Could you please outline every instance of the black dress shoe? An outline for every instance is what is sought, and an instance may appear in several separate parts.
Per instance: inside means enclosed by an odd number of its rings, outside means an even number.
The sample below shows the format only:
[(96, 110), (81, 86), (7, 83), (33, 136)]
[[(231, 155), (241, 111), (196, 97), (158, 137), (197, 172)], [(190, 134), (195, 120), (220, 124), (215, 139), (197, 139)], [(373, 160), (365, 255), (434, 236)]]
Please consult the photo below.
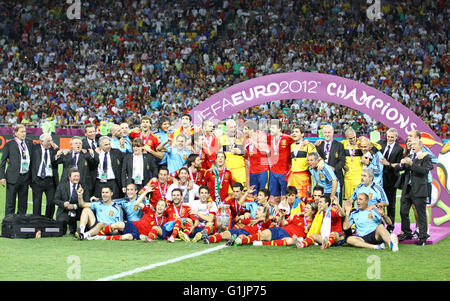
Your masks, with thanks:
[(409, 240), (413, 238), (411, 234), (404, 233), (399, 235), (398, 236), (398, 240), (400, 241)]

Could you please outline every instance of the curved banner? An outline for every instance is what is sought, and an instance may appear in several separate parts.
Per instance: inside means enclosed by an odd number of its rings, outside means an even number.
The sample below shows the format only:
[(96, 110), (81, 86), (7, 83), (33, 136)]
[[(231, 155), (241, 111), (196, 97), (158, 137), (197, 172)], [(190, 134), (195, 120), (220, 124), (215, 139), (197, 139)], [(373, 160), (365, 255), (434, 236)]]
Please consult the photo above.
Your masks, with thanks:
[[(211, 96), (190, 111), (194, 124), (199, 127), (204, 119), (209, 119), (216, 123), (225, 119), (241, 110), (268, 102), (289, 99), (314, 99), (342, 105), (363, 113), (391, 128), (396, 128), (401, 139), (406, 140), (409, 132), (416, 129), (422, 132), (422, 140), (438, 158), (443, 145), (441, 139), (418, 116), (406, 107), (391, 97), (374, 88), (353, 80), (327, 74), (304, 72), (290, 72), (264, 76), (248, 80), (229, 87)], [(438, 179), (443, 189), (437, 184), (439, 193), (432, 209), (433, 225), (442, 225), (450, 228), (450, 210), (449, 189), (448, 185), (450, 168), (438, 163), (440, 172), (438, 176), (435, 168), (432, 173), (434, 179)], [(433, 185), (433, 195), (437, 195), (435, 185)]]

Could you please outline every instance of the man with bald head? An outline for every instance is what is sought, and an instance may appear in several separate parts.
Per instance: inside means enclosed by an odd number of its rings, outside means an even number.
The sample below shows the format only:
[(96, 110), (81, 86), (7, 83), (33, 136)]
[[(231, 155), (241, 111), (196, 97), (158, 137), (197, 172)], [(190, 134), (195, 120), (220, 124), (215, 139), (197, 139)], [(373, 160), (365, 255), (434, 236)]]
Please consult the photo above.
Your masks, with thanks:
[[(111, 143), (111, 148), (120, 150), (123, 153), (132, 153), (132, 149), (129, 137), (127, 137), (128, 139), (127, 141), (123, 133), (123, 129), (127, 130), (121, 126), (117, 124), (112, 124), (110, 128), (111, 136), (110, 145)], [(129, 128), (128, 131), (129, 133)]]
[(384, 165), (381, 163), (383, 158), (382, 154), (375, 145), (375, 144), (371, 142), (367, 137), (361, 136), (359, 139), (360, 147), (363, 154), (361, 161), (364, 167), (367, 167), (372, 169), (374, 173), (374, 182), (379, 185), (383, 187), (383, 173)]

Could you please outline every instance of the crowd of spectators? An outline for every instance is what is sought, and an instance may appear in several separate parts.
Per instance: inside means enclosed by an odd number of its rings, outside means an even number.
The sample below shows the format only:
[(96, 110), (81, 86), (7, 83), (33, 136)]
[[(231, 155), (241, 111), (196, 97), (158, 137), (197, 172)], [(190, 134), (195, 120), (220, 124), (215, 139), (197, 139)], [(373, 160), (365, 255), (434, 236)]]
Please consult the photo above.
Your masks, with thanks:
[[(150, 115), (155, 124), (160, 116), (168, 116), (174, 121), (205, 99), (224, 88), (248, 79), (269, 74), (295, 71), (327, 73), (359, 81), (382, 91), (407, 106), (424, 120), (439, 136), (448, 137), (449, 109), (449, 74), (450, 70), (448, 29), (449, 7), (444, 0), (436, 1), (426, 0), (381, 1), (381, 18), (373, 20), (368, 19), (366, 1), (347, 0), (303, 1), (224, 0), (181, 1), (147, 0), (80, 0), (80, 17), (70, 20), (67, 16), (68, 3), (62, 0), (0, 1), (0, 124), (22, 124), (39, 127), (46, 118), (53, 118), (59, 127), (76, 127), (90, 122), (98, 124), (102, 121), (123, 122), (138, 126), (141, 115)], [(307, 99), (292, 99), (253, 107), (237, 114), (242, 118), (261, 116), (283, 119), (287, 125), (293, 120), (302, 120), (309, 131), (314, 133), (325, 123), (333, 123), (338, 134), (350, 125), (360, 133), (367, 133), (380, 124), (359, 112), (339, 105)]]

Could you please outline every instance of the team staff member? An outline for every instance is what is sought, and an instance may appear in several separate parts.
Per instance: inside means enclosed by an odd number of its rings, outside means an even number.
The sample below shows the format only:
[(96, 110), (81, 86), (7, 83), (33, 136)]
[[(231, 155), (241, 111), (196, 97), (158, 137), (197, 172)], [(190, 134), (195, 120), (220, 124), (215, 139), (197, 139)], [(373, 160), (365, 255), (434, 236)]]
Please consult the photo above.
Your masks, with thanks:
[(339, 196), (339, 201), (342, 206), (343, 191), (344, 189), (344, 180), (343, 169), (346, 162), (345, 150), (341, 142), (333, 139), (334, 133), (334, 128), (330, 125), (325, 125), (323, 128), (324, 141), (318, 140), (316, 143), (316, 148), (319, 155), (326, 161), (324, 162), (331, 166), (331, 167), (339, 181), (341, 192)]
[(83, 187), (89, 188), (86, 190), (91, 191), (91, 186), (94, 188), (95, 178), (91, 178), (92, 174), (91, 169), (95, 169), (94, 151), (92, 149), (86, 150), (88, 151), (82, 149), (82, 138), (78, 136), (73, 136), (70, 141), (70, 145), (71, 149), (59, 150), (56, 155), (56, 164), (62, 164), (63, 168), (62, 170), (61, 181), (67, 181), (68, 177), (68, 173), (71, 168), (75, 167), (79, 170), (80, 174), (80, 181)]
[(96, 178), (94, 194), (97, 198), (101, 198), (102, 188), (105, 187), (110, 187), (114, 194), (114, 198), (119, 198), (123, 196), (122, 185), (122, 178), (121, 178), (123, 158), (123, 154), (120, 150), (116, 149), (112, 149), (110, 145), (110, 138), (107, 136), (102, 136), (99, 140), (100, 149), (99, 153), (95, 152), (94, 156), (95, 166), (97, 166), (97, 178)]
[[(27, 210), (28, 196), (28, 191), (31, 179), (31, 154), (33, 149), (33, 145), (32, 141), (26, 138), (26, 129), (24, 125), (19, 124), (14, 129), (14, 138), (6, 143), (4, 148), (0, 165), (0, 184), (7, 187), (6, 188), (5, 215), (14, 214), (16, 207), (16, 198), (17, 200), (17, 214), (26, 214)], [(8, 161), (8, 167), (5, 173), (6, 164)]]
[(127, 185), (132, 183), (136, 185), (138, 191), (147, 183), (149, 182), (152, 177), (156, 177), (158, 170), (154, 157), (150, 154), (143, 154), (143, 142), (139, 137), (133, 140), (132, 144), (133, 154), (125, 154), (122, 166), (121, 179), (123, 193), (125, 193)]
[[(81, 207), (78, 206), (78, 196), (77, 191), (80, 186), (80, 171), (76, 168), (71, 168), (68, 172), (68, 179), (65, 181), (61, 181), (57, 187), (55, 193), (54, 202), (58, 207), (56, 214), (56, 221), (62, 224), (63, 228), (63, 234), (66, 234), (67, 230), (68, 225), (70, 234), (75, 234), (77, 226), (77, 222), (80, 218), (81, 214)], [(91, 196), (87, 190), (84, 189), (83, 198), (87, 200)]]
[(404, 150), (402, 146), (397, 142), (398, 134), (397, 130), (394, 128), (390, 128), (386, 133), (386, 140), (380, 141), (378, 142), (382, 149), (380, 150), (384, 157), (382, 160), (382, 164), (384, 165), (383, 172), (383, 187), (390, 205), (387, 208), (387, 215), (391, 220), (393, 225), (389, 225), (387, 228), (391, 233), (394, 229), (395, 221), (395, 215), (396, 195), (397, 189), (395, 186), (400, 176), (399, 171), (396, 171), (392, 166), (392, 164), (398, 163), (401, 161)]
[(33, 215), (41, 215), (42, 203), (42, 196), (44, 192), (46, 196), (46, 205), (45, 216), (52, 219), (55, 211), (54, 196), (59, 183), (58, 166), (55, 159), (56, 151), (52, 146), (53, 142), (51, 135), (49, 133), (45, 133), (40, 136), (40, 145), (35, 145), (31, 155), (31, 159), (33, 163), (31, 167), (32, 175), (32, 181), (31, 185), (33, 194)]
[(343, 230), (346, 231), (350, 230), (352, 225), (356, 226), (357, 235), (352, 235), (347, 238), (347, 243), (352, 246), (361, 248), (380, 249), (385, 248), (383, 243), (387, 243), (393, 252), (398, 252), (398, 237), (393, 233), (390, 234), (384, 226), (384, 223), (388, 224), (392, 223), (389, 218), (384, 214), (384, 210), (376, 207), (369, 207), (369, 199), (368, 195), (364, 193), (360, 193), (357, 197), (357, 210), (352, 211), (352, 203), (346, 202), (344, 207), (345, 213), (345, 217), (343, 225)]
[[(95, 150), (99, 151), (98, 144), (98, 140), (101, 136), (101, 135), (97, 133), (96, 125), (92, 124), (87, 124), (85, 127), (85, 137), (83, 137), (82, 142), (82, 149), (87, 150), (92, 149), (94, 152)], [(95, 186), (95, 179), (97, 174), (97, 170), (94, 165), (89, 165), (89, 179), (91, 179), (89, 183), (85, 183), (84, 188), (84, 189), (88, 191), (90, 195), (93, 195)]]
[(422, 151), (423, 143), (420, 139), (414, 139), (411, 143), (412, 150), (413, 152), (412, 157), (403, 158), (400, 163), (395, 165), (396, 170), (405, 170), (405, 175), (404, 184), (402, 188), (401, 207), (400, 211), (403, 235), (399, 236), (399, 240), (404, 240), (411, 239), (412, 237), (410, 226), (409, 213), (412, 204), (414, 204), (418, 216), (419, 240), (417, 244), (422, 246), (426, 244), (427, 236), (427, 228), (428, 226), (426, 212), (426, 203), (428, 195), (428, 174), (433, 168), (431, 158), (427, 153)]

